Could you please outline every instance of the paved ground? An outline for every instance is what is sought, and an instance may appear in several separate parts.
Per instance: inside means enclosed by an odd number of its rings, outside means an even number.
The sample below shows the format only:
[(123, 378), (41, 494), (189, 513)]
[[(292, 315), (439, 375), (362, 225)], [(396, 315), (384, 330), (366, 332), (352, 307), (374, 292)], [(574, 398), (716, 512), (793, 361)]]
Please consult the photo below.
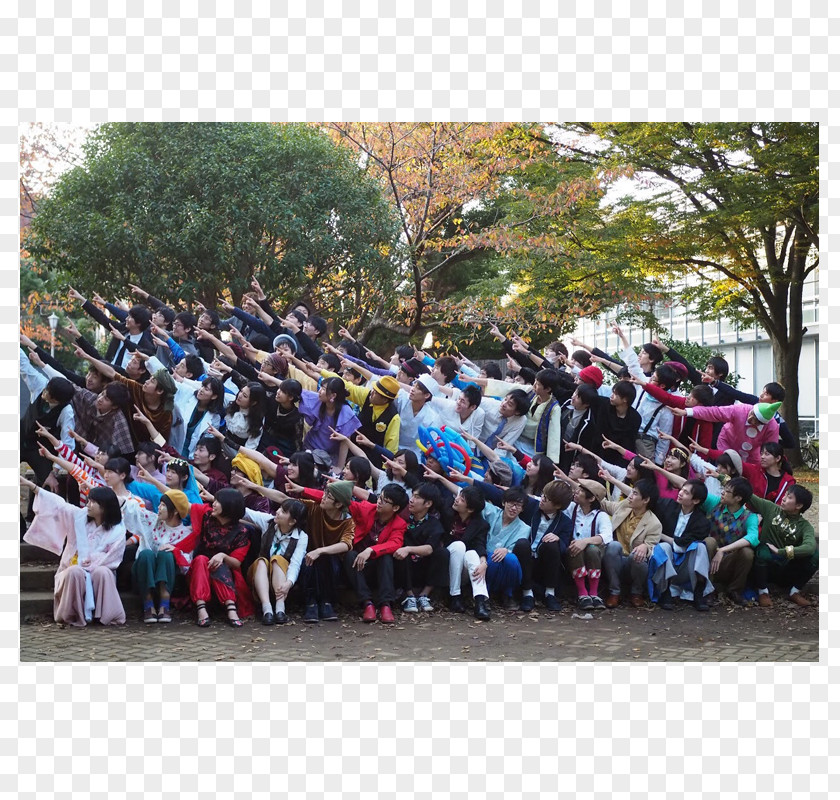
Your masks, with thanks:
[(774, 609), (740, 608), (722, 602), (703, 615), (686, 604), (669, 613), (653, 607), (638, 610), (622, 607), (583, 620), (567, 605), (559, 615), (538, 610), (527, 615), (496, 610), (490, 623), (477, 622), (472, 616), (442, 612), (421, 616), (398, 615), (394, 626), (367, 625), (348, 613), (337, 622), (309, 626), (296, 619), (284, 626), (266, 627), (252, 620), (239, 630), (230, 629), (217, 614), (210, 629), (197, 629), (190, 614), (177, 617), (170, 626), (145, 625), (134, 615), (125, 626), (110, 628), (94, 625), (84, 629), (63, 628), (46, 620), (21, 625), (21, 661), (542, 661), (818, 661), (818, 608), (800, 609), (776, 595)]

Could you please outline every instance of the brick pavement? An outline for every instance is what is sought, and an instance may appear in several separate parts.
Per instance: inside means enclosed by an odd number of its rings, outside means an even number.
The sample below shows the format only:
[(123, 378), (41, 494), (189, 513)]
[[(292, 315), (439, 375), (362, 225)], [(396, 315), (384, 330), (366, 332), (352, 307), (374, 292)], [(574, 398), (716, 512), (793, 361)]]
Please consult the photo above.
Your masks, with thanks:
[[(774, 618), (758, 608), (733, 610), (722, 605), (702, 616), (685, 607), (668, 616), (657, 609), (609, 611), (590, 620), (573, 617), (570, 609), (558, 615), (538, 611), (526, 616), (515, 612), (496, 612), (491, 623), (478, 623), (472, 617), (445, 612), (416, 617), (398, 616), (396, 626), (366, 625), (354, 617), (310, 627), (295, 619), (285, 626), (266, 627), (252, 620), (236, 631), (216, 617), (208, 630), (197, 629), (190, 616), (178, 618), (169, 626), (147, 625), (131, 617), (128, 625), (111, 628), (94, 625), (84, 629), (63, 629), (51, 622), (35, 622), (21, 625), (21, 661), (530, 661), (818, 661), (818, 625), (816, 609), (808, 609), (794, 616), (773, 610)], [(743, 615), (733, 627), (731, 614)], [(780, 619), (794, 619), (793, 625)]]

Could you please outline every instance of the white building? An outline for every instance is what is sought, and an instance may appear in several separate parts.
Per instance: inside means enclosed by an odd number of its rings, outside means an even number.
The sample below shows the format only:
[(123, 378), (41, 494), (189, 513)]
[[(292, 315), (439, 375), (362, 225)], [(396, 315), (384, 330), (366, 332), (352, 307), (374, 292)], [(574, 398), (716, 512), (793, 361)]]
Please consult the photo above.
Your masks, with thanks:
[[(757, 395), (765, 383), (778, 379), (774, 374), (771, 344), (765, 332), (759, 326), (743, 328), (724, 319), (703, 320), (682, 306), (675, 305), (667, 308), (658, 304), (653, 310), (671, 339), (687, 340), (719, 350), (730, 365), (730, 370), (742, 376), (737, 389)], [(801, 434), (815, 429), (820, 410), (818, 385), (819, 371), (818, 344), (819, 308), (817, 271), (813, 271), (803, 288), (803, 326), (807, 328), (802, 347), (799, 371), (799, 414)], [(617, 352), (621, 347), (617, 337), (610, 331), (606, 321), (616, 315), (614, 311), (595, 318), (581, 320), (573, 335), (590, 345), (594, 345), (609, 353)], [(632, 345), (638, 346), (651, 339), (651, 330), (635, 327), (622, 326)]]

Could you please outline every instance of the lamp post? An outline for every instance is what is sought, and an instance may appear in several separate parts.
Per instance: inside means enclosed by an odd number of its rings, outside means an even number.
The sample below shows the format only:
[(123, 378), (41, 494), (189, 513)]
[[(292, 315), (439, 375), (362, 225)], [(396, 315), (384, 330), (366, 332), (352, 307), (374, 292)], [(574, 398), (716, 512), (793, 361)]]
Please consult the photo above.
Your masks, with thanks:
[(54, 349), (55, 333), (57, 325), (59, 318), (54, 312), (49, 315), (48, 320), (50, 328), (51, 333), (50, 350), (51, 357), (54, 357)]

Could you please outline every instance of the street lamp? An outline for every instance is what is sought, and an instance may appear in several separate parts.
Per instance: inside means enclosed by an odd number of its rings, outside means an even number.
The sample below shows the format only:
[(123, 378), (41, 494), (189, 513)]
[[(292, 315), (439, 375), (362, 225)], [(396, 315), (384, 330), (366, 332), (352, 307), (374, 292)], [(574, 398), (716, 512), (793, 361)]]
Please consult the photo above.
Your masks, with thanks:
[(55, 333), (57, 325), (59, 318), (54, 312), (49, 315), (48, 320), (50, 328), (51, 334), (50, 351), (51, 357), (55, 358), (54, 357), (54, 351)]

